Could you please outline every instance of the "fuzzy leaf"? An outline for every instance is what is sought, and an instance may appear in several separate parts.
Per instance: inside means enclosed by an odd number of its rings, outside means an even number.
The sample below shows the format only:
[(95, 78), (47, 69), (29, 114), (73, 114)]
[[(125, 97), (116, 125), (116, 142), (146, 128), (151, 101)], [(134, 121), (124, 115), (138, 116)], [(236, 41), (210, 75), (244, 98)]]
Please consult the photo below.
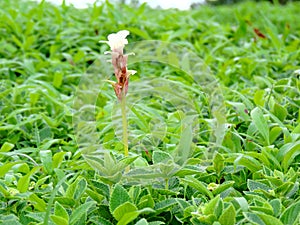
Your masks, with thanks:
[(114, 188), (110, 197), (110, 201), (109, 205), (111, 213), (113, 213), (116, 209), (117, 208), (123, 204), (127, 202), (131, 202), (131, 201), (130, 197), (125, 188), (120, 185), (121, 184), (116, 184)]
[(52, 152), (49, 150), (44, 150), (40, 151), (40, 156), (43, 166), (43, 167), (48, 174), (52, 174), (53, 172), (53, 167), (52, 156)]
[(54, 214), (59, 217), (61, 217), (65, 219), (66, 219), (67, 223), (69, 220), (69, 215), (66, 210), (59, 202), (55, 202), (54, 210)]
[(168, 199), (160, 201), (155, 204), (154, 209), (156, 212), (157, 213), (163, 212), (164, 211), (168, 209), (177, 204), (177, 203), (176, 199), (172, 198), (170, 199)]
[(213, 197), (213, 195), (202, 182), (198, 180), (193, 177), (185, 177), (187, 178), (183, 178), (182, 181), (186, 182), (187, 184), (195, 189), (201, 193), (207, 195), (211, 200)]
[(265, 214), (261, 213), (259, 213), (258, 216), (262, 219), (265, 224), (266, 225), (287, 225), (285, 224), (284, 224), (278, 219), (277, 218), (270, 215)]
[[(113, 211), (113, 215), (116, 220), (119, 221), (127, 214), (134, 212), (137, 212), (137, 208), (134, 204), (129, 202), (126, 202), (120, 205)], [(135, 215), (134, 213), (133, 215)]]
[(95, 202), (87, 202), (83, 204), (76, 208), (72, 213), (70, 217), (70, 225), (73, 225), (83, 218), (85, 218), (89, 209), (94, 205), (95, 205)]
[(273, 190), (270, 187), (262, 183), (255, 181), (249, 179), (247, 182), (248, 189), (251, 191), (259, 190), (263, 190), (268, 191)]
[(146, 219), (142, 218), (144, 219), (140, 219), (135, 225), (149, 225), (149, 224)]
[(13, 149), (15, 145), (11, 143), (7, 142), (6, 142), (1, 146), (0, 151), (1, 152), (7, 152)]
[(30, 172), (20, 178), (17, 185), (17, 189), (22, 193), (26, 192), (28, 189), (30, 181), (31, 176), (41, 168), (39, 167), (34, 167)]
[(299, 222), (300, 216), (299, 211), (300, 213), (300, 201), (297, 202), (291, 205), (287, 208), (285, 210), (282, 214), (280, 218), (280, 219), (284, 225), (291, 225), (298, 224)]
[(236, 222), (236, 213), (235, 209), (233, 205), (230, 205), (230, 206), (226, 208), (222, 214), (219, 219), (219, 222), (223, 225), (234, 225)]
[(51, 215), (50, 217), (55, 224), (58, 225), (66, 225), (70, 224), (68, 222), (68, 220), (63, 217), (54, 215)]
[(156, 151), (153, 152), (153, 154), (152, 159), (154, 164), (163, 163), (173, 162), (173, 158), (172, 157), (169, 153), (161, 151), (156, 150)]
[(260, 108), (256, 108), (251, 111), (251, 117), (255, 126), (266, 142), (268, 146), (269, 144), (269, 129), (268, 124)]
[(46, 209), (46, 205), (45, 201), (41, 198), (40, 198), (35, 194), (31, 194), (29, 198), (29, 200), (33, 202), (34, 207), (39, 211), (44, 212)]

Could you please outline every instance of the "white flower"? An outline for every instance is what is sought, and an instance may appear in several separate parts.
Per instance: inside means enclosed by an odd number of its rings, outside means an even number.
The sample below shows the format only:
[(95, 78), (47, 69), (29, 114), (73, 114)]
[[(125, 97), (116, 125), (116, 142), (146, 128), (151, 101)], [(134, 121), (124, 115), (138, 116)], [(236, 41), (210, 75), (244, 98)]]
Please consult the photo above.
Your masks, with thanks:
[(128, 76), (136, 74), (138, 72), (135, 70), (127, 70), (127, 74)]
[(125, 30), (122, 30), (116, 33), (109, 34), (107, 38), (109, 40), (107, 41), (99, 41), (102, 42), (107, 43), (110, 47), (112, 51), (117, 50), (123, 49), (126, 44), (128, 44), (128, 40), (125, 38), (129, 35), (129, 31)]

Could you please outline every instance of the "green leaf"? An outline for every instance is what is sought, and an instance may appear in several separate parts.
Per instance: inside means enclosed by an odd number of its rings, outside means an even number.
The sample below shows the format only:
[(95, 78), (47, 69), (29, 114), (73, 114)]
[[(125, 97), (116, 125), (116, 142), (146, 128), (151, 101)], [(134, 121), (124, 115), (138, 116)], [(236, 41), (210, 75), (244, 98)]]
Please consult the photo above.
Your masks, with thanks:
[(41, 167), (34, 167), (30, 172), (20, 178), (17, 184), (17, 189), (22, 193), (26, 192), (28, 189), (30, 181), (31, 176), (36, 172), (41, 169), (39, 168)]
[(191, 176), (184, 178), (181, 180), (186, 183), (190, 186), (192, 187), (201, 193), (207, 195), (211, 200), (214, 196), (213, 195), (202, 182), (198, 180), (193, 177), (189, 177)]
[(172, 157), (169, 153), (157, 150), (153, 152), (153, 154), (152, 159), (154, 164), (162, 163), (166, 163), (173, 162), (173, 158)]
[(66, 192), (66, 197), (71, 198), (75, 200), (79, 200), (82, 195), (85, 191), (87, 187), (87, 183), (85, 179), (81, 177), (79, 177), (70, 185), (69, 186)]
[(120, 206), (121, 205), (127, 202), (131, 202), (131, 201), (130, 197), (125, 188), (120, 185), (121, 184), (116, 184), (114, 188), (110, 197), (110, 201), (109, 206), (111, 212), (113, 215), (114, 210)]
[(8, 152), (13, 149), (15, 145), (11, 143), (7, 142), (3, 142), (5, 143), (1, 146), (0, 152)]
[(282, 132), (282, 128), (275, 126), (277, 127), (273, 127), (270, 131), (270, 144), (271, 144), (276, 141), (279, 136)]
[(46, 213), (44, 212), (30, 212), (32, 213), (28, 213), (27, 215), (31, 220), (40, 222), (41, 223), (42, 223)]
[[(138, 209), (137, 208), (134, 204), (129, 202), (126, 202), (120, 205), (113, 211), (113, 215), (116, 220), (119, 221), (121, 220), (124, 215), (125, 217), (125, 215), (133, 212), (137, 212)], [(132, 218), (134, 219), (137, 217)], [(135, 215), (134, 213), (133, 215)]]
[(299, 201), (289, 206), (289, 207), (284, 210), (280, 218), (281, 222), (285, 225), (295, 225), (299, 223), (300, 216), (299, 211), (300, 213), (300, 201)]
[(246, 37), (247, 33), (247, 26), (248, 28), (244, 15), (240, 15), (242, 14), (237, 10), (236, 12), (235, 10), (235, 17), (237, 18), (238, 22), (238, 27), (234, 34), (236, 39), (239, 40)]
[(288, 114), (287, 109), (277, 103), (275, 103), (271, 112), (281, 121), (283, 122), (286, 118)]
[(1, 184), (0, 187), (0, 192), (4, 197), (8, 197), (12, 194), (7, 190), (7, 188), (2, 186)]
[(69, 185), (66, 191), (65, 196), (65, 197), (70, 199), (74, 199), (74, 195), (76, 188), (77, 184), (76, 180), (71, 184)]
[(73, 198), (65, 197), (56, 197), (55, 200), (64, 205), (66, 205), (70, 207), (73, 207), (76, 203), (74, 199)]
[(148, 225), (161, 225), (166, 223), (159, 221), (153, 221), (148, 223), (150, 224)]
[(275, 121), (280, 128), (281, 128), (284, 135), (284, 139), (285, 143), (287, 143), (291, 141), (292, 139), (291, 135), (289, 131), (286, 127), (277, 117), (267, 110), (263, 108), (262, 108), (264, 112), (268, 114), (271, 118), (271, 119)]
[(40, 156), (43, 166), (43, 167), (48, 174), (52, 174), (53, 172), (53, 167), (52, 156), (52, 152), (49, 150), (41, 150), (40, 152)]
[[(294, 185), (294, 184), (295, 183), (291, 182), (286, 181), (286, 182), (279, 186), (275, 189), (275, 193), (281, 193), (282, 195), (286, 195), (288, 193), (293, 189)], [(296, 191), (297, 193), (297, 190)]]
[[(85, 216), (91, 207), (95, 205), (95, 202), (87, 202), (83, 204), (76, 208), (72, 213), (70, 217), (70, 225), (74, 225), (75, 224)], [(86, 221), (81, 221), (84, 222)]]
[(276, 149), (271, 148), (274, 146), (266, 146), (268, 147), (263, 147), (261, 150), (262, 155), (259, 156), (261, 157), (257, 157), (263, 162), (264, 162), (263, 159), (265, 159), (268, 161), (263, 164), (268, 165), (270, 166), (270, 165), (274, 166), (271, 168), (276, 168), (281, 169), (280, 163), (279, 162), (275, 156), (274, 152), (278, 150)]
[(236, 222), (236, 213), (235, 209), (233, 205), (231, 205), (225, 209), (221, 216), (220, 216), (218, 221), (223, 225), (234, 225)]
[(249, 190), (252, 191), (259, 190), (263, 190), (269, 192), (267, 191), (273, 190), (270, 187), (264, 184), (263, 183), (248, 179), (247, 184)]
[(146, 208), (146, 207), (153, 208), (155, 204), (155, 203), (151, 195), (150, 194), (142, 196), (140, 200), (139, 199), (138, 207), (139, 209)]
[(174, 157), (177, 163), (181, 165), (183, 165), (185, 161), (189, 158), (192, 152), (192, 148), (191, 146), (193, 137), (193, 133), (192, 126), (195, 119), (195, 116), (187, 116), (183, 119), (182, 123), (183, 125), (179, 143), (175, 152), (175, 156)]
[(126, 175), (131, 178), (144, 179), (152, 179), (161, 178), (162, 176), (161, 171), (155, 171), (155, 168), (152, 166), (147, 166), (149, 167), (133, 169), (127, 174)]
[(287, 191), (286, 197), (289, 198), (290, 198), (299, 191), (299, 182), (295, 182), (291, 190), (290, 189), (288, 193)]
[(249, 207), (247, 200), (243, 197), (235, 197), (234, 199), (239, 205), (243, 212), (244, 211), (248, 211)]
[(221, 156), (221, 154), (217, 152), (214, 156), (213, 161), (213, 165), (215, 170), (218, 176), (219, 175), (220, 175), (222, 171), (224, 168), (224, 163), (225, 159), (224, 158), (222, 154)]
[(55, 224), (58, 225), (67, 225), (69, 224), (67, 220), (67, 219), (64, 218), (60, 216), (52, 215), (50, 217)]
[(263, 137), (268, 145), (269, 145), (269, 129), (268, 124), (262, 112), (259, 108), (256, 107), (256, 108), (251, 111), (251, 117), (255, 126), (259, 132)]
[(35, 194), (34, 193), (29, 196), (29, 200), (33, 202), (34, 207), (39, 211), (44, 212), (46, 211), (46, 205), (45, 201), (41, 198), (40, 198)]
[(4, 215), (0, 217), (1, 219), (1, 224), (6, 225), (22, 225), (22, 223), (20, 223), (19, 218), (13, 214), (8, 214), (10, 215)]
[(58, 202), (55, 202), (54, 211), (55, 216), (61, 217), (65, 219), (68, 223), (69, 219), (69, 215), (65, 208)]
[(128, 28), (128, 29), (130, 32), (139, 36), (146, 40), (150, 40), (151, 38), (147, 32), (142, 30), (138, 28), (132, 27)]
[(75, 63), (77, 63), (81, 60), (83, 60), (85, 56), (85, 52), (81, 50), (78, 50), (76, 54), (74, 55), (73, 59)]
[(226, 181), (224, 182), (211, 192), (215, 195), (215, 196), (222, 193), (224, 191), (225, 191), (234, 185), (236, 183), (233, 181)]
[(181, 177), (185, 177), (189, 175), (201, 174), (200, 173), (202, 172), (198, 169), (200, 168), (191, 168), (183, 167), (179, 169), (174, 175), (174, 176)]
[[(274, 216), (278, 217), (281, 213), (282, 205), (281, 206), (281, 201), (278, 199), (274, 199), (270, 201), (270, 203), (273, 209), (273, 212)], [(280, 220), (283, 222), (285, 221)]]
[(155, 204), (154, 209), (157, 212), (155, 213), (160, 213), (167, 210), (168, 209), (177, 204), (177, 203), (176, 199), (172, 198), (168, 199), (166, 199), (158, 202)]
[(278, 51), (280, 50), (282, 44), (280, 43), (282, 43), (278, 36), (278, 32), (274, 32), (275, 29), (270, 29), (272, 28), (268, 27), (266, 28), (267, 32), (271, 38), (271, 40), (274, 46), (275, 46)]
[(261, 169), (262, 166), (261, 163), (254, 158), (250, 156), (243, 154), (238, 154), (238, 156), (234, 161), (235, 167), (236, 165), (240, 165), (244, 166), (252, 172), (255, 172)]
[[(293, 129), (292, 133), (299, 134), (300, 134), (300, 123)], [(299, 111), (300, 111), (300, 110), (299, 109)], [(300, 114), (300, 113), (299, 112), (299, 114)]]
[(64, 157), (66, 154), (66, 152), (57, 152), (59, 153), (55, 153), (53, 157), (53, 168), (59, 168), (60, 165), (64, 159)]
[(266, 225), (287, 225), (285, 224), (284, 224), (278, 219), (277, 218), (270, 215), (265, 214), (261, 213), (258, 213), (258, 215), (262, 220), (265, 224)]
[(77, 182), (76, 180), (76, 188), (74, 192), (74, 199), (79, 200), (85, 191), (87, 187), (87, 181), (83, 178), (79, 178)]
[(252, 224), (259, 225), (266, 225), (262, 219), (256, 214), (248, 212), (246, 212), (242, 213), (244, 214), (245, 218), (247, 218), (247, 221), (252, 222)]
[(92, 189), (87, 189), (86, 192), (90, 197), (98, 203), (99, 203), (99, 204), (103, 202), (104, 198), (104, 196), (100, 194), (99, 193), (99, 192), (91, 190)]
[(115, 225), (108, 220), (102, 217), (97, 216), (97, 217), (89, 219), (89, 221), (93, 223), (93, 224), (106, 225)]
[(253, 99), (255, 104), (258, 106), (259, 106), (263, 107), (265, 103), (265, 97), (264, 99), (265, 91), (263, 90), (257, 90), (254, 95), (254, 99)]
[(203, 224), (207, 225), (214, 224), (220, 225), (218, 221), (217, 223), (217, 219), (215, 215), (212, 214), (208, 215), (204, 216), (202, 215), (196, 219), (198, 219), (198, 221), (196, 221), (201, 223), (194, 223), (196, 224), (203, 225)]
[(292, 163), (296, 156), (298, 156), (300, 153), (299, 148), (300, 150), (300, 141), (298, 141), (294, 143), (288, 143), (282, 146), (279, 150), (278, 154), (278, 158), (281, 162), (282, 166), (283, 167), (285, 171), (287, 171), (291, 163)]
[(10, 162), (6, 163), (0, 166), (0, 177), (6, 176), (4, 175), (15, 165), (21, 163), (19, 162)]
[(204, 215), (208, 215), (215, 214), (215, 215), (217, 218), (221, 215), (216, 215), (216, 213), (215, 213), (217, 209), (220, 204), (223, 204), (221, 198), (220, 200), (220, 195), (217, 195), (217, 196), (209, 201), (204, 207), (203, 211)]
[(106, 184), (95, 180), (91, 180), (92, 186), (93, 184), (93, 189), (94, 189), (100, 194), (104, 196), (108, 199), (109, 199), (110, 191), (109, 186)]
[(247, 108), (246, 108), (245, 104), (238, 102), (232, 102), (228, 101), (227, 103), (233, 106), (234, 108), (237, 112), (238, 116), (239, 116), (245, 121), (249, 121), (250, 118), (247, 112)]
[(127, 167), (135, 161), (139, 156), (128, 156), (130, 157), (125, 157), (120, 160), (115, 167), (116, 172), (117, 171), (121, 171)]
[(263, 214), (273, 215), (273, 209), (268, 203), (264, 203), (263, 206), (251, 206), (249, 207), (252, 212), (265, 213)]
[(149, 224), (146, 219), (142, 218), (144, 219), (140, 219), (137, 223), (134, 224), (137, 225), (149, 225)]
[(140, 212), (135, 211), (135, 212), (126, 213), (122, 218), (117, 224), (118, 225), (126, 225), (128, 224), (138, 217), (139, 213)]

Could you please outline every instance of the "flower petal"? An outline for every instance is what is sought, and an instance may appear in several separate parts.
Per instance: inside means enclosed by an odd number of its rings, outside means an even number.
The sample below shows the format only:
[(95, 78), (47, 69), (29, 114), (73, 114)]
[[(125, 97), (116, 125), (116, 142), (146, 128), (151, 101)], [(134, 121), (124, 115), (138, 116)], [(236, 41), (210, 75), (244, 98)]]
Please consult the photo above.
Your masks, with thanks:
[(125, 38), (129, 35), (129, 31), (125, 30), (123, 30), (116, 33), (109, 34), (107, 38), (108, 38), (108, 43), (112, 51), (119, 49), (123, 49), (126, 44), (128, 44), (128, 40)]
[(136, 74), (138, 72), (135, 70), (127, 70), (127, 74), (128, 76)]
[(125, 39), (126, 39), (126, 37), (131, 33), (127, 30), (122, 30), (118, 32), (117, 31), (117, 35), (122, 38)]

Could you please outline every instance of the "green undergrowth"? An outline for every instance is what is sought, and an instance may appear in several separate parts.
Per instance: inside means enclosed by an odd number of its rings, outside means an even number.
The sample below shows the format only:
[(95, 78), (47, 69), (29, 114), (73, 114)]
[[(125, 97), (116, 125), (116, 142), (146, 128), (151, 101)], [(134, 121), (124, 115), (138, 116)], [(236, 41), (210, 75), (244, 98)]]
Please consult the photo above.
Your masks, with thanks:
[[(283, 6), (249, 2), (232, 6), (209, 7), (203, 6), (189, 11), (167, 10), (154, 10), (145, 5), (138, 6), (114, 5), (107, 2), (101, 6), (91, 6), (86, 9), (78, 9), (68, 6), (55, 6), (42, 2), (0, 0), (0, 204), (0, 224), (53, 224), (60, 225), (101, 224), (105, 225), (116, 224), (156, 225), (160, 224), (231, 225), (235, 224), (278, 225), (300, 225), (299, 163), (300, 159), (300, 80), (300, 43), (299, 2)], [(85, 74), (92, 74), (104, 52), (109, 49), (98, 40), (105, 40), (108, 34), (124, 29), (130, 30), (129, 43), (150, 40), (158, 40), (179, 46), (192, 52), (208, 66), (222, 93), (222, 103), (225, 108), (223, 115), (215, 115), (210, 108), (211, 99), (205, 92), (206, 88), (196, 84), (188, 75), (173, 66), (152, 62), (139, 62), (128, 66), (139, 72), (131, 78), (129, 88), (143, 94), (141, 99), (137, 98), (128, 115), (129, 124), (130, 156), (125, 158), (122, 154), (123, 147), (118, 134), (118, 119), (113, 116), (117, 106), (112, 88), (104, 82), (100, 93), (96, 95), (96, 99), (82, 99), (95, 105), (92, 116), (96, 123), (96, 138), (90, 136), (79, 141), (78, 136), (82, 137), (89, 132), (74, 125), (74, 116), (78, 110), (78, 89)], [(175, 106), (177, 93), (181, 93), (188, 108), (193, 108), (193, 114)], [(101, 147), (85, 140), (96, 140), (101, 143)], [(147, 91), (154, 87), (158, 91), (150, 95)], [(214, 116), (222, 126), (215, 127)], [(172, 55), (174, 60), (180, 62), (185, 60)], [(88, 93), (89, 87), (82, 88)], [(129, 165), (131, 171), (125, 172)], [(218, 136), (219, 128), (223, 133)]]

